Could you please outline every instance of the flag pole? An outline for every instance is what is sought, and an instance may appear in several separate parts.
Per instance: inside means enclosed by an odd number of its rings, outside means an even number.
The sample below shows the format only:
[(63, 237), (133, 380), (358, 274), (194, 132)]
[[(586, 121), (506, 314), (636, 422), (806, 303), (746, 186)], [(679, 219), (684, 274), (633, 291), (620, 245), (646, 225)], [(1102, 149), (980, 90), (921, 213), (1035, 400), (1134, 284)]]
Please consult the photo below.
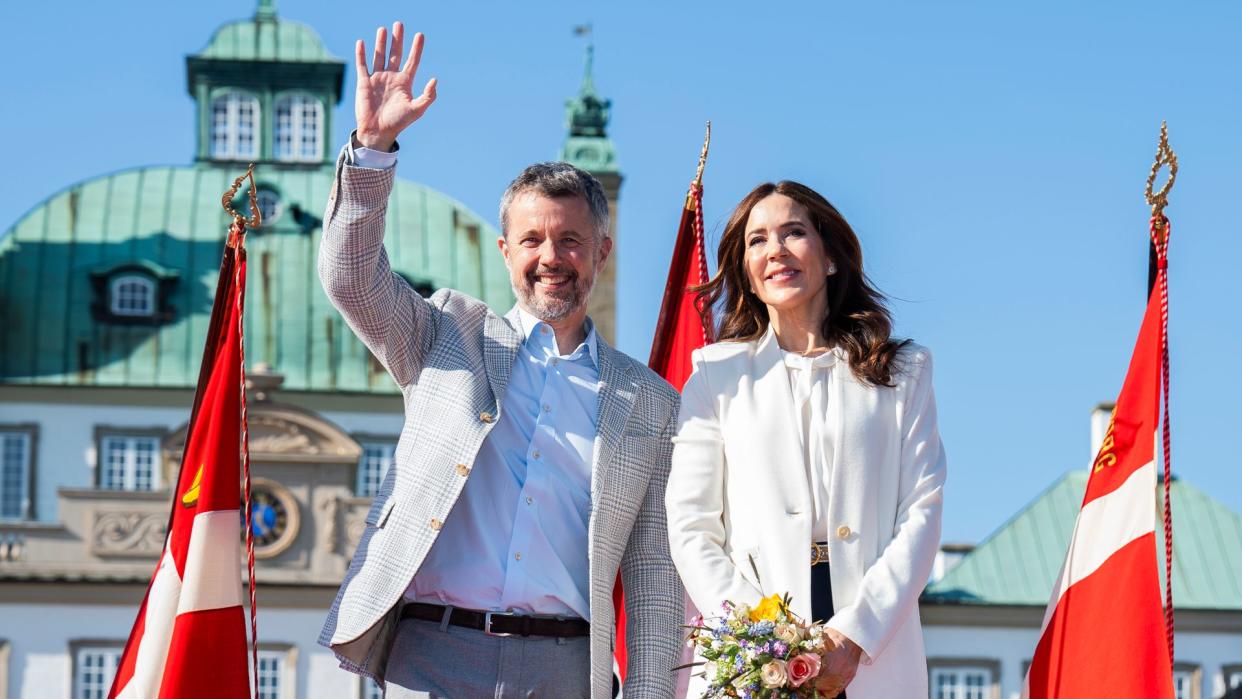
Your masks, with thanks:
[[(246, 540), (250, 630), (253, 697), (259, 697), (257, 647), (257, 593), (255, 581), (255, 569), (252, 497), (249, 455), (244, 335), (243, 331), (244, 317), (241, 306), (245, 288), (236, 298), (239, 305), (237, 311), (240, 360), (240, 403), (241, 421), (240, 460), (243, 475), (244, 521)], [(222, 207), (232, 218), (226, 246), (233, 249), (236, 254), (234, 268), (235, 284), (240, 286), (245, 283), (241, 276), (241, 262), (246, 254), (244, 243), (247, 228), (256, 229), (262, 224), (262, 213), (257, 201), (257, 188), (253, 175), (255, 166), (252, 162), (245, 173), (234, 180), (232, 186), (222, 197)], [(249, 218), (243, 216), (233, 209), (232, 203), (244, 180), (249, 180), (248, 196), (251, 214)]]
[[(1165, 538), (1165, 614), (1167, 643), (1170, 661), (1174, 658), (1174, 610), (1172, 594), (1172, 579), (1173, 536), (1171, 508), (1171, 432), (1169, 416), (1170, 370), (1168, 328), (1168, 270), (1167, 253), (1171, 224), (1164, 211), (1168, 204), (1168, 196), (1174, 184), (1178, 170), (1178, 158), (1169, 144), (1167, 123), (1162, 121), (1156, 156), (1145, 185), (1145, 199), (1151, 207), (1148, 299), (1156, 288), (1160, 295), (1161, 326), (1160, 337), (1160, 366), (1163, 403), (1162, 438), (1164, 465), (1163, 521)], [(1159, 190), (1153, 191), (1157, 176), (1163, 165), (1169, 168), (1169, 178)]]

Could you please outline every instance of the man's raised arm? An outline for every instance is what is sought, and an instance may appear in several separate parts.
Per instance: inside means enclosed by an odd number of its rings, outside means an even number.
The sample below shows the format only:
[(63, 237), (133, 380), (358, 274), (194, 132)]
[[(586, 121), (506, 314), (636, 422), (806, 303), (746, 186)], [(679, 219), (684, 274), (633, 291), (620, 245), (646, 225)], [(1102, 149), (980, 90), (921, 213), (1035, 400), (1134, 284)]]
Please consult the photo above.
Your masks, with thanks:
[(420, 60), (424, 39), (422, 33), (415, 34), (408, 59), (401, 65), (404, 28), (400, 22), (393, 25), (390, 47), (386, 28), (378, 28), (371, 71), (367, 69), (365, 42), (358, 40), (355, 51), (357, 82), (355, 103), (357, 129), (338, 159), (335, 180), (325, 215), (317, 269), (326, 294), (356, 333), (402, 387), (410, 383), (421, 369), (425, 348), (430, 345), (433, 309), (398, 275), (392, 272), (383, 243), (386, 210), (395, 174), (396, 139), (400, 132), (421, 117), (435, 99), (436, 79), (431, 79), (416, 98), (410, 90)]

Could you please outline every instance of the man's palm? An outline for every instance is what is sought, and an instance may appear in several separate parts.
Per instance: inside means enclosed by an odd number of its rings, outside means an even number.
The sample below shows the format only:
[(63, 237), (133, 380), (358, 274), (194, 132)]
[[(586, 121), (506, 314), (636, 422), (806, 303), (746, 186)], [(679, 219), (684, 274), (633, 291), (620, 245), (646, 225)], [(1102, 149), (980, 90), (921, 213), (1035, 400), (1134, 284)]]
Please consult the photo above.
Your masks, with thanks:
[(400, 132), (421, 117), (435, 99), (436, 82), (434, 78), (427, 83), (421, 94), (415, 97), (412, 92), (412, 83), (420, 61), (423, 44), (423, 34), (416, 34), (413, 40), (409, 57), (403, 67), (401, 63), (403, 43), (403, 25), (398, 22), (393, 26), (391, 47), (387, 47), (387, 31), (381, 27), (377, 32), (372, 69), (368, 72), (364, 41), (357, 41), (355, 56), (357, 83), (355, 106), (359, 140), (365, 147), (388, 151)]

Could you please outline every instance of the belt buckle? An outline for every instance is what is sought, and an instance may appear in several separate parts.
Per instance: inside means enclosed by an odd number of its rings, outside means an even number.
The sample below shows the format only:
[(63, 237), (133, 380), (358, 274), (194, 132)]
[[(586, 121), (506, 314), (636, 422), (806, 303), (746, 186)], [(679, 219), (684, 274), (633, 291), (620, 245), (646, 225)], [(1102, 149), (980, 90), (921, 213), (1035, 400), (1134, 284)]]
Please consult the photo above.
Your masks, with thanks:
[(814, 542), (811, 544), (812, 554), (811, 565), (814, 566), (829, 561), (829, 553), (827, 545)]
[[(483, 631), (485, 635), (499, 637), (510, 637), (516, 635), (511, 633), (492, 632), (493, 615), (496, 613), (488, 610), (485, 614)], [(512, 616), (511, 614), (502, 614), (502, 616)]]

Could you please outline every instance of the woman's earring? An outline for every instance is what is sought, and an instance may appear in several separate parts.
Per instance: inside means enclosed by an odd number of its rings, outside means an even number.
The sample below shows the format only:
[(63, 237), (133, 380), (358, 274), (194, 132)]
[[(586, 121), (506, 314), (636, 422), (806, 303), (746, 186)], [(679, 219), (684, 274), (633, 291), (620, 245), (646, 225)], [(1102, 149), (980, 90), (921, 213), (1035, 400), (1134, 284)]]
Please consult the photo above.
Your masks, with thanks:
[(830, 276), (836, 274), (837, 269), (835, 263), (830, 263), (827, 270), (827, 275)]

